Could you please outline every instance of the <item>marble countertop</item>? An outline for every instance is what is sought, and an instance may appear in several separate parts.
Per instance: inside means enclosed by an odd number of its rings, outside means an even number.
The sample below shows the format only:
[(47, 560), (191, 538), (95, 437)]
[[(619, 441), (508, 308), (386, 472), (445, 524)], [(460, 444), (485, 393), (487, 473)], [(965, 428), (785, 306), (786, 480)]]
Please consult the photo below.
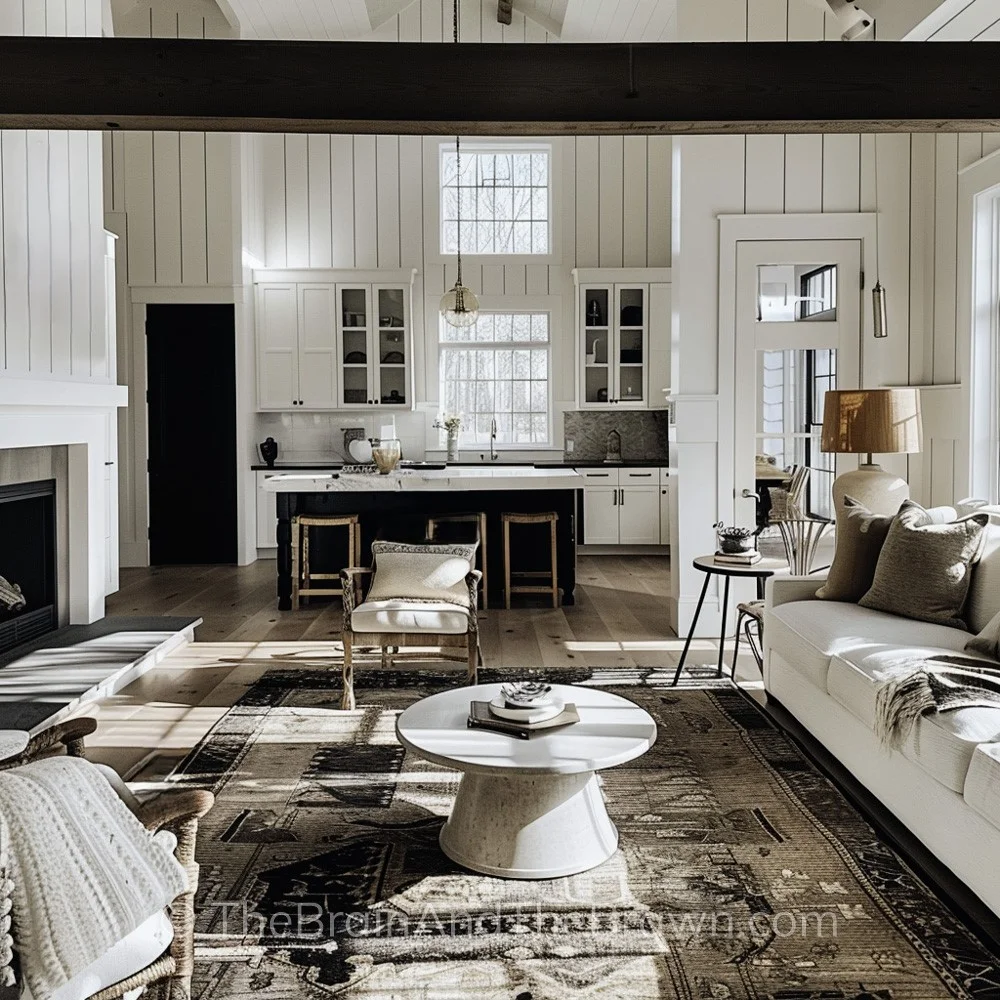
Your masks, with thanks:
[[(464, 468), (525, 468), (530, 467), (539, 469), (608, 468), (669, 468), (672, 474), (676, 471), (665, 458), (659, 459), (624, 460), (616, 463), (608, 463), (598, 460), (581, 460), (576, 462), (567, 460), (549, 460), (530, 462), (499, 461), (495, 463), (446, 463), (429, 460), (427, 464), (448, 464), (449, 469)], [(251, 465), (251, 471), (261, 471), (274, 473), (308, 471), (338, 471), (345, 463), (339, 459), (331, 459), (327, 461), (278, 462), (272, 467), (262, 464)]]
[(373, 492), (529, 490), (578, 489), (583, 487), (582, 477), (571, 468), (539, 468), (523, 466), (450, 467), (442, 470), (422, 469), (406, 469), (388, 474), (298, 473), (277, 474), (266, 479), (262, 487), (269, 492)]

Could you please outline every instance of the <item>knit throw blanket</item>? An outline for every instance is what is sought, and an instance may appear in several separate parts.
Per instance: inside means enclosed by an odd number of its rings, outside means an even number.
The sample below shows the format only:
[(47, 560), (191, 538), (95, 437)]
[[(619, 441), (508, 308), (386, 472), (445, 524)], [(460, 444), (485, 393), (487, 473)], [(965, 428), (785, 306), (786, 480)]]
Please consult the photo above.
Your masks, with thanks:
[(185, 870), (124, 805), (102, 773), (85, 759), (59, 756), (0, 772), (0, 901), (6, 892), (11, 901), (13, 946), (18, 954), (22, 976), (36, 1000), (47, 1000), (53, 991), (84, 970), (133, 930), (187, 889)]
[(922, 662), (914, 671), (889, 682), (877, 690), (875, 708), (875, 735), (884, 746), (899, 748), (905, 742), (917, 720), (926, 713), (947, 712), (969, 707), (1000, 707), (1000, 661), (994, 665), (981, 659), (942, 655)]

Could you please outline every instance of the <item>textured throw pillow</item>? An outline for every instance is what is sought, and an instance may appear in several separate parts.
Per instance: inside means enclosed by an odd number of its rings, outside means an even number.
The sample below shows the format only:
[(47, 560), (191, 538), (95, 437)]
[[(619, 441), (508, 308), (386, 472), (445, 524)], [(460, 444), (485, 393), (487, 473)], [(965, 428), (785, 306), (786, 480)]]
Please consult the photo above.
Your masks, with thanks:
[(374, 579), (367, 596), (366, 601), (400, 600), (446, 602), (470, 608), (470, 597), (465, 579), (474, 565), (477, 543), (461, 544), (420, 545), (380, 541), (372, 543), (375, 569)]
[(979, 513), (950, 523), (934, 523), (932, 516), (916, 503), (905, 501), (893, 521), (880, 554), (872, 586), (858, 603), (862, 606), (912, 619), (966, 629), (962, 614), (971, 581), (972, 565), (981, 553), (988, 517)]
[(1000, 661), (1000, 612), (998, 612), (986, 625), (980, 632), (966, 643), (964, 648), (966, 652), (979, 653)]
[(817, 591), (816, 597), (823, 600), (856, 603), (868, 592), (874, 579), (879, 557), (895, 515), (874, 514), (858, 501), (848, 495), (844, 497), (844, 515), (838, 520), (835, 554), (824, 585)]

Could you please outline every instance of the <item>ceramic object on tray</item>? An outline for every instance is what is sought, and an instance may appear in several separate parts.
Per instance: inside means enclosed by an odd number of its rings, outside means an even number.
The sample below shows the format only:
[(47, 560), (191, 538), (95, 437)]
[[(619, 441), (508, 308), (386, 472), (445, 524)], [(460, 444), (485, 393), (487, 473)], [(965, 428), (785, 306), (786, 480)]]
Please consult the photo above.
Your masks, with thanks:
[(349, 452), (352, 458), (359, 463), (364, 464), (372, 462), (373, 451), (371, 442), (367, 439), (362, 438), (351, 441), (348, 447)]
[(559, 699), (549, 699), (544, 703), (532, 707), (520, 708), (513, 708), (501, 695), (497, 695), (489, 702), (490, 712), (498, 718), (529, 725), (549, 720), (562, 713), (565, 707), (564, 702)]

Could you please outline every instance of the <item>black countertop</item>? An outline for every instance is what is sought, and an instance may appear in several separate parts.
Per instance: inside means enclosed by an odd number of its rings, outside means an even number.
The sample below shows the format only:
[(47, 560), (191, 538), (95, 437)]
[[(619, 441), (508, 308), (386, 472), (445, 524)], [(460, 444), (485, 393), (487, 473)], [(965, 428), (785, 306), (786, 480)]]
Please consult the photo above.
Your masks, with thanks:
[[(609, 467), (630, 468), (660, 468), (669, 466), (668, 459), (653, 459), (624, 460), (619, 463), (607, 463), (597, 460), (572, 461), (564, 460), (540, 461), (531, 462), (525, 461), (498, 461), (493, 463), (479, 462), (467, 462), (443, 463), (427, 462), (426, 465), (436, 465), (447, 464), (466, 467), (497, 466), (519, 466), (528, 465), (538, 468), (604, 468)], [(336, 471), (343, 467), (344, 462), (330, 461), (329, 462), (275, 463), (274, 467), (258, 463), (251, 466), (252, 471), (294, 472), (301, 471)]]

